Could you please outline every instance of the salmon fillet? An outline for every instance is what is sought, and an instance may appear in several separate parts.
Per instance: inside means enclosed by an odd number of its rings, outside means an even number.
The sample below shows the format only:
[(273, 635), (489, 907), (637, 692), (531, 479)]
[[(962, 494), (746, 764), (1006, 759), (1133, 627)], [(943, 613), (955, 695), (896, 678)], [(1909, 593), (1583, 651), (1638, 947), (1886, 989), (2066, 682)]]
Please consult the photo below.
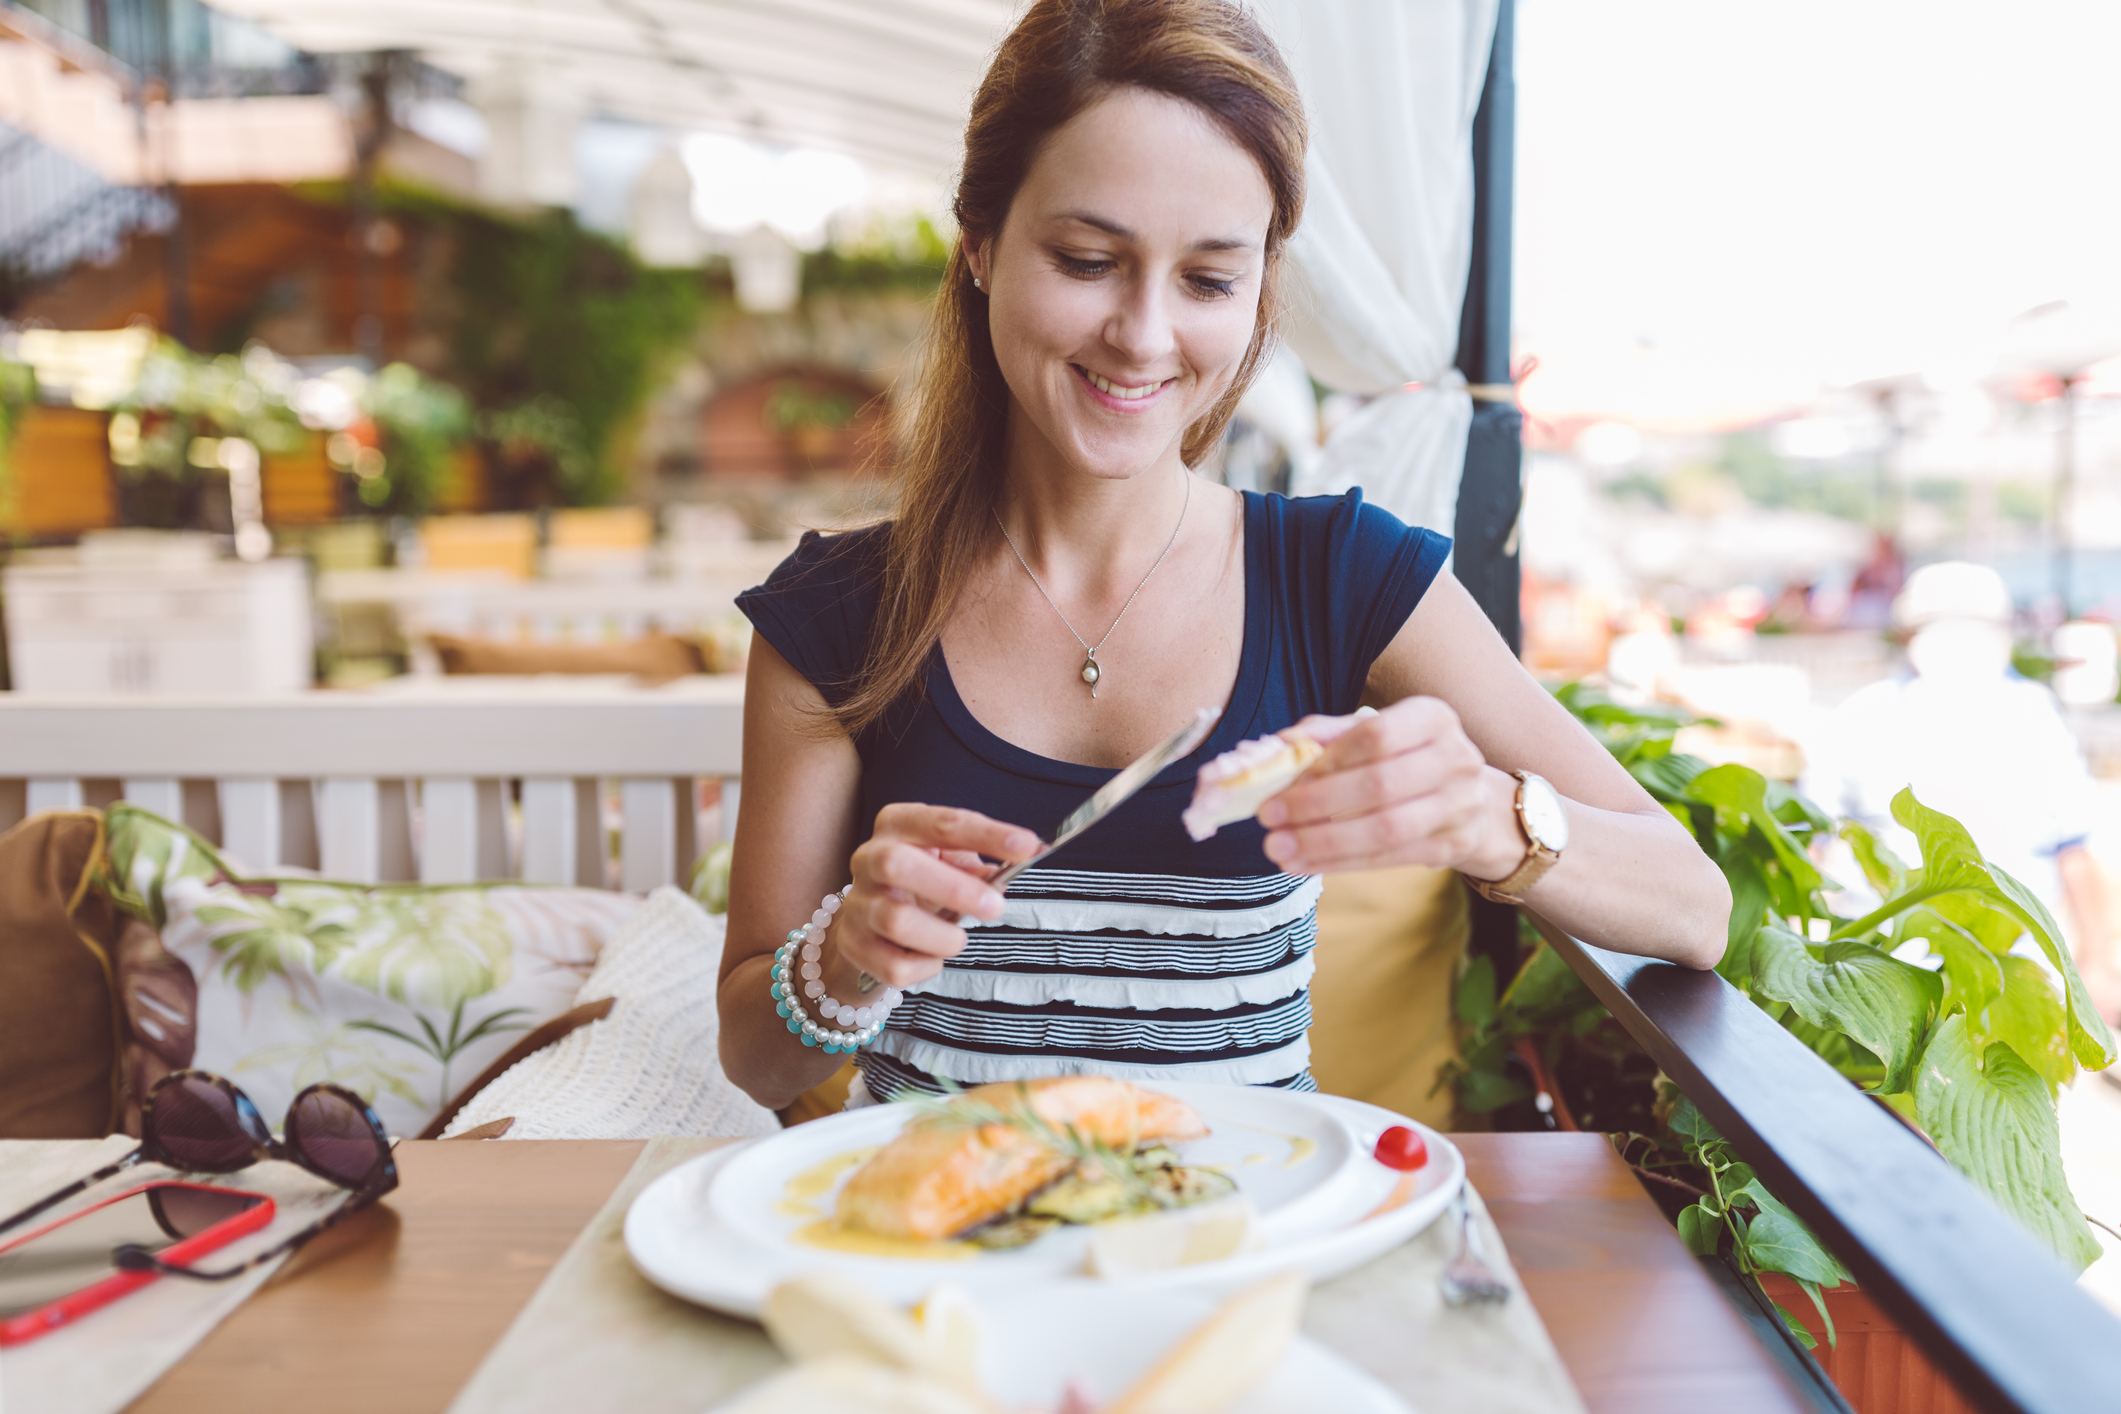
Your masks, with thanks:
[[(1075, 1161), (1013, 1125), (955, 1123), (939, 1116), (918, 1119), (853, 1174), (838, 1198), (836, 1216), (841, 1225), (882, 1235), (920, 1240), (943, 1240), (1008, 1212), (1068, 1171)], [(1124, 1153), (1149, 1140), (1181, 1142), (1209, 1132), (1197, 1112), (1183, 1101), (1109, 1077), (1079, 1076), (982, 1085), (964, 1093), (967, 1100), (1018, 1111), (1028, 1102), (1033, 1112), (1056, 1127), (1069, 1126)]]

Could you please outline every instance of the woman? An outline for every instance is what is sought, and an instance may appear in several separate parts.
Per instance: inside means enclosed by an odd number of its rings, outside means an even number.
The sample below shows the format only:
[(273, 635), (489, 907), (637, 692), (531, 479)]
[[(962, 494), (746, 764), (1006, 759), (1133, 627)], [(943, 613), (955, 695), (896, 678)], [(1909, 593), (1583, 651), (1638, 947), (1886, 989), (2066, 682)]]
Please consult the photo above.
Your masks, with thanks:
[[(896, 519), (841, 536), (811, 537), (741, 604), (758, 629), (747, 680), (743, 801), (720, 999), (726, 1071), (762, 1104), (781, 1108), (840, 1064), (796, 1023), (862, 1037), (856, 1061), (869, 1094), (1078, 1071), (1307, 1088), (1310, 958), (1320, 873), (1415, 862), (1501, 883), (1580, 938), (1706, 968), (1720, 956), (1730, 898), (1720, 874), (1677, 825), (1528, 677), (1442, 563), (1448, 543), (1360, 501), (1243, 496), (1192, 475), (1271, 346), (1279, 265), (1302, 206), (1303, 116), (1285, 65), (1251, 18), (1226, 0), (1039, 0), (1003, 44), (974, 100), (955, 210), (962, 230), (936, 303), (901, 461)], [(1194, 845), (1178, 822), (1203, 760), (1301, 719), (1331, 745), (1309, 774), (1248, 821)], [(1096, 828), (995, 893), (987, 861), (1018, 861), (1095, 787), (1206, 704), (1223, 708), (1211, 740)], [(790, 957), (792, 997), (774, 990), (774, 952), (806, 919), (820, 924)], [(1520, 822), (1520, 793), (1546, 836), (1537, 849)]]

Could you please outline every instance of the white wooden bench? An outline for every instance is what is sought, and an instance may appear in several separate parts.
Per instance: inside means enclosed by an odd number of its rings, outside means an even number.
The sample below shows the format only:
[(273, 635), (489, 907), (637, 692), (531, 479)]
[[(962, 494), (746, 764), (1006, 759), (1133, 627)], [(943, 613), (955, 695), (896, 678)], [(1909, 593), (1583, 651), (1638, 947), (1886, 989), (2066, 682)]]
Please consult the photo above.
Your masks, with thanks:
[(39, 811), (128, 801), (199, 830), (253, 871), (297, 866), (355, 882), (525, 881), (641, 890), (683, 881), (701, 848), (696, 813), (702, 782), (721, 782), (720, 833), (733, 832), (741, 751), (742, 685), (738, 679), (692, 679), (665, 689), (455, 691), (436, 697), (317, 693), (281, 698), (24, 699), (0, 693), (0, 829)]

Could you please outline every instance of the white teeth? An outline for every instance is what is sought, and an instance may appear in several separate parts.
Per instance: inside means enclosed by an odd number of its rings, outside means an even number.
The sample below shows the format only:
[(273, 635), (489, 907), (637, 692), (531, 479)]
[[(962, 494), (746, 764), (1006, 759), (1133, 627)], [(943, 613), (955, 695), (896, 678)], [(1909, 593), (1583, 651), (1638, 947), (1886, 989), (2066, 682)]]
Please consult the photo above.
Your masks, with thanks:
[(1085, 376), (1095, 387), (1111, 396), (1124, 400), (1134, 400), (1146, 397), (1157, 391), (1163, 384), (1153, 383), (1136, 387), (1122, 387), (1114, 384), (1092, 371), (1084, 369)]

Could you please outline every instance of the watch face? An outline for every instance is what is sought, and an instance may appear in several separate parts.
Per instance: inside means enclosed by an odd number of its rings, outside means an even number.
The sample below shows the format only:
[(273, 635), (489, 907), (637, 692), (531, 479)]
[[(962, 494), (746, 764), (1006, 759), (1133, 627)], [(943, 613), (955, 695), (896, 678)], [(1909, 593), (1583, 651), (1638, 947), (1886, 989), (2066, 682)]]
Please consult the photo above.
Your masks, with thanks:
[(1541, 846), (1558, 853), (1566, 847), (1569, 835), (1569, 823), (1560, 796), (1544, 778), (1528, 773), (1523, 779), (1522, 802), (1522, 819), (1528, 834)]

